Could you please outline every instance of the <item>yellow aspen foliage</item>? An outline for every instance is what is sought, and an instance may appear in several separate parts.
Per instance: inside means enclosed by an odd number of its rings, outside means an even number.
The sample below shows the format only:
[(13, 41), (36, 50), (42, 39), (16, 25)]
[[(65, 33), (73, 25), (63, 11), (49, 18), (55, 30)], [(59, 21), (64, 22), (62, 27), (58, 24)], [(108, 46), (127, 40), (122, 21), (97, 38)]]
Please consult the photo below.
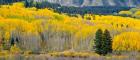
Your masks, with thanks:
[(114, 37), (113, 42), (113, 46), (112, 47), (114, 51), (140, 51), (140, 41), (139, 36), (140, 38), (140, 33), (138, 32), (123, 32), (125, 33), (121, 33), (121, 34)]
[[(49, 49), (55, 49), (56, 47), (55, 43), (59, 45), (62, 43), (67, 44), (69, 49), (72, 47), (72, 48), (76, 48), (86, 50), (90, 46), (91, 42), (95, 42), (94, 41), (95, 33), (97, 29), (103, 29), (101, 30), (107, 29), (109, 30), (111, 35), (113, 39), (113, 45), (112, 47), (114, 51), (124, 51), (122, 50), (129, 51), (134, 51), (132, 50), (139, 51), (140, 49), (139, 43), (140, 29), (140, 19), (136, 19), (134, 18), (117, 16), (107, 15), (98, 15), (86, 14), (83, 19), (82, 16), (78, 15), (76, 16), (78, 17), (72, 17), (65, 14), (63, 14), (55, 13), (54, 11), (47, 8), (43, 9), (38, 9), (34, 7), (30, 8), (25, 8), (23, 5), (23, 3), (15, 3), (12, 5), (2, 5), (0, 8), (0, 34), (4, 39), (4, 41), (10, 45), (9, 40), (14, 37), (15, 39), (18, 38), (19, 38), (19, 43), (21, 38), (21, 40), (25, 40), (24, 42), (30, 41), (29, 42), (35, 41), (34, 42), (38, 43), (37, 39), (38, 40), (44, 40), (48, 41), (44, 43), (48, 43)], [(131, 12), (126, 11), (125, 12), (121, 12), (119, 13), (131, 14)], [(140, 13), (140, 12), (137, 12), (133, 15), (139, 15)], [(14, 47), (10, 49), (14, 49), (15, 46), (12, 46)], [(27, 44), (30, 45), (34, 43), (32, 43)], [(63, 49), (63, 44), (62, 45), (61, 49), (62, 47)], [(29, 36), (27, 35), (28, 33), (29, 35)], [(95, 43), (91, 44), (93, 45)], [(54, 47), (55, 45), (55, 48), (52, 47)]]
[(15, 53), (13, 54), (17, 53), (20, 53), (21, 51), (21, 50), (15, 43), (10, 49), (11, 53)]
[(95, 15), (90, 14), (86, 14), (85, 16), (84, 14), (84, 19), (87, 20), (95, 20)]
[(25, 51), (24, 54), (25, 56), (29, 56), (31, 53), (31, 51)]
[(118, 13), (121, 14), (132, 15), (132, 12), (130, 11), (122, 11)]
[(140, 18), (140, 11), (139, 10), (135, 12), (132, 16), (138, 18)]
[(10, 38), (10, 32), (6, 32), (4, 36), (5, 41), (7, 41), (8, 42)]
[(0, 51), (0, 56), (8, 56), (9, 55), (9, 51), (7, 50), (3, 51)]

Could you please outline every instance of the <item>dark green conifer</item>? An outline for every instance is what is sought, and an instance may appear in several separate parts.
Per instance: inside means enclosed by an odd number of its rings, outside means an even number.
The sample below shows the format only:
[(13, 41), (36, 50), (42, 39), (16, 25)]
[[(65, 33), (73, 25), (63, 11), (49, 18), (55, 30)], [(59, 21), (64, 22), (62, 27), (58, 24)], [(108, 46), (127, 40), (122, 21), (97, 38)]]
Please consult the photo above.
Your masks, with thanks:
[(95, 52), (99, 54), (102, 54), (102, 38), (103, 40), (102, 35), (103, 33), (101, 29), (98, 29), (96, 33), (95, 40)]
[(110, 35), (110, 32), (106, 29), (103, 34), (102, 46), (102, 50), (103, 50), (102, 54), (105, 55), (112, 52), (112, 39)]
[(98, 29), (96, 33), (95, 40), (95, 52), (101, 55), (105, 55), (112, 52), (112, 40), (110, 34), (111, 33), (107, 30), (104, 31), (104, 34), (101, 29)]

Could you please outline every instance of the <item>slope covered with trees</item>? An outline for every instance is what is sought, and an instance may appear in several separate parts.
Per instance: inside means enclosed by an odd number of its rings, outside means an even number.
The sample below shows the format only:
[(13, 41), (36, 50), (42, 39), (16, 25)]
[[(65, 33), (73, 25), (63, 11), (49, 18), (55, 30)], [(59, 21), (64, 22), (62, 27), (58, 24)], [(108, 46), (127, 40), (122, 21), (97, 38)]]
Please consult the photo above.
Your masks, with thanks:
[[(91, 56), (95, 52), (97, 47), (96, 47), (98, 42), (95, 41), (100, 40), (104, 40), (102, 41), (101, 41), (104, 48), (103, 48), (101, 53), (108, 54), (106, 53), (117, 52), (123, 52), (121, 51), (130, 52), (134, 51), (139, 52), (140, 50), (140, 42), (139, 38), (140, 34), (140, 20), (138, 19), (133, 18), (116, 16), (108, 15), (98, 15), (86, 14), (83, 18), (80, 14), (75, 17), (71, 17), (66, 14), (62, 14), (56, 13), (51, 9), (46, 9), (48, 8), (42, 9), (38, 9), (34, 7), (30, 8), (25, 8), (23, 3), (15, 3), (12, 5), (2, 5), (0, 8), (0, 54), (5, 55), (9, 53), (14, 54), (28, 54), (26, 53), (32, 54), (36, 54), (47, 53), (51, 55), (60, 56), (87, 56)], [(104, 31), (102, 35), (102, 39), (98, 39), (97, 36), (100, 33), (96, 33), (98, 29), (100, 29)], [(87, 52), (85, 53), (77, 53), (75, 52)], [(98, 37), (101, 38), (100, 34)], [(5, 50), (6, 51), (8, 52), (6, 54)]]
[(23, 0), (0, 0), (0, 5), (7, 4), (11, 4), (15, 2), (25, 1)]
[(120, 11), (124, 10), (128, 10), (132, 7), (128, 7), (116, 6), (85, 6), (81, 7), (67, 6), (61, 6), (60, 4), (54, 3), (50, 3), (46, 1), (39, 2), (35, 2), (31, 0), (32, 1), (25, 0), (25, 7), (35, 7), (40, 9), (41, 8), (50, 8), (54, 10), (56, 11), (54, 12), (65, 13), (72, 15), (70, 14), (74, 15), (72, 14), (78, 14), (83, 15), (88, 13), (92, 14), (96, 14), (109, 15), (109, 14), (112, 15), (110, 14), (114, 15), (112, 14), (117, 13)]

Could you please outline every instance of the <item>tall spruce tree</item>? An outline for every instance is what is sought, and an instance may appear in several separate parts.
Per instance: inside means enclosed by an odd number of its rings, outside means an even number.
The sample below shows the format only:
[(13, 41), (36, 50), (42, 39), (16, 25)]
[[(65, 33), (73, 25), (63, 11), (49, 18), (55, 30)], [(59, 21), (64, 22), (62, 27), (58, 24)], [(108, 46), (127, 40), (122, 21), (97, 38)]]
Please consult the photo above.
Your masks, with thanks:
[(25, 0), (25, 4), (24, 2), (25, 7), (29, 7), (29, 3), (28, 0)]
[(95, 40), (95, 52), (99, 54), (102, 54), (102, 39), (103, 39), (102, 35), (103, 33), (101, 29), (98, 29), (96, 33)]
[(101, 29), (98, 29), (96, 33), (95, 40), (95, 52), (101, 55), (105, 55), (112, 52), (112, 40), (110, 34), (111, 33), (107, 30), (104, 31), (104, 34)]
[(103, 34), (102, 47), (103, 51), (102, 54), (105, 55), (112, 52), (112, 39), (109, 31), (106, 29)]
[(25, 0), (25, 4), (24, 2), (25, 7), (33, 7), (34, 5), (34, 1), (32, 0)]

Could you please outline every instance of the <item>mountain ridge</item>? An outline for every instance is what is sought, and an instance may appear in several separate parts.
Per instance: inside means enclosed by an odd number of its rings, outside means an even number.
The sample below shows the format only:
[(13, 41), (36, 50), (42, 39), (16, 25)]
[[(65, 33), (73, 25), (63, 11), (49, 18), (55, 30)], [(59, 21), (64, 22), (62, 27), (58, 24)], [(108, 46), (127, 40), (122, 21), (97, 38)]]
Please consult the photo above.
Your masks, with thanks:
[(119, 6), (132, 7), (136, 7), (140, 5), (140, 0), (33, 0), (39, 2), (43, 1), (47, 1), (51, 3), (57, 3), (63, 6), (75, 6), (79, 7), (84, 6)]

